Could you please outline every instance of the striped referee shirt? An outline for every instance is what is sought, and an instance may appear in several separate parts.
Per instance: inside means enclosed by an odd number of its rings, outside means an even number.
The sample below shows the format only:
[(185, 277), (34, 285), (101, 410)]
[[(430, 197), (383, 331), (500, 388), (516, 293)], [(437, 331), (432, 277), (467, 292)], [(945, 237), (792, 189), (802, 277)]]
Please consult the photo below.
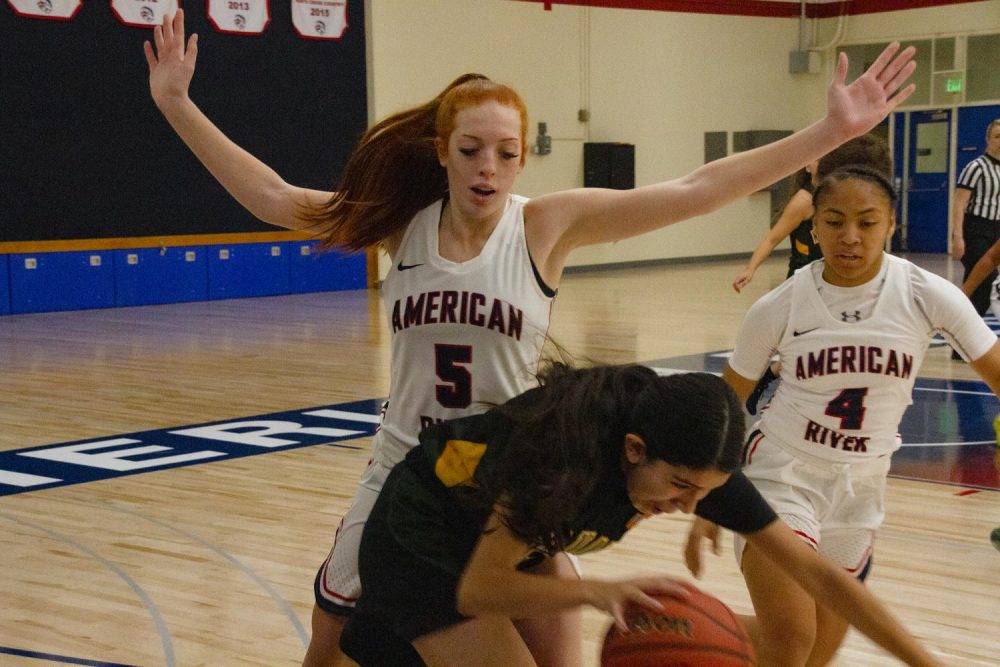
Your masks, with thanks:
[(993, 221), (1000, 221), (1000, 161), (987, 154), (983, 154), (968, 164), (961, 172), (956, 186), (972, 192), (965, 213)]

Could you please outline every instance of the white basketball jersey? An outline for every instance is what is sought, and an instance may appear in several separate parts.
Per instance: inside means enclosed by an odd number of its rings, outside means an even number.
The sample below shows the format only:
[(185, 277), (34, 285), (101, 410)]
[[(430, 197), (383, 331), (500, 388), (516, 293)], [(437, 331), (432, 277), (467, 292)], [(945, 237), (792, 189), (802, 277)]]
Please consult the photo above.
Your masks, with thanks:
[(886, 254), (887, 272), (870, 318), (852, 322), (858, 311), (831, 314), (819, 293), (815, 273), (808, 267), (794, 274), (788, 324), (778, 348), (781, 366), (781, 381), (774, 397), (762, 417), (760, 427), (763, 433), (807, 454), (833, 461), (855, 461), (887, 455), (899, 447), (897, 429), (906, 407), (911, 403), (912, 388), (932, 334), (927, 319), (920, 314), (913, 293), (907, 262)]
[(375, 441), (374, 458), (387, 466), (395, 465), (418, 441), (419, 431), (433, 423), (486, 410), (482, 402), (502, 403), (535, 385), (536, 370), (547, 331), (553, 297), (545, 294), (531, 262), (524, 233), (523, 208), (528, 199), (512, 195), (506, 210), (478, 257), (458, 264), (440, 256), (438, 234), (443, 201), (438, 201), (417, 214), (408, 226), (381, 290), (393, 338), (389, 403)]

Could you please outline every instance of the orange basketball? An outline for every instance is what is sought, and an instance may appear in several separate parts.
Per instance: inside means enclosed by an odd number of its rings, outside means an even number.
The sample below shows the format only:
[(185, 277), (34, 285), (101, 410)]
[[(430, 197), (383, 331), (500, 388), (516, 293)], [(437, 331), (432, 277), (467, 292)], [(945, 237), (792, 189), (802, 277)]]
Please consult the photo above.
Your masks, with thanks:
[(756, 657), (752, 644), (742, 624), (732, 611), (718, 599), (688, 584), (691, 593), (685, 600), (661, 595), (656, 597), (664, 606), (663, 611), (658, 612), (636, 607), (627, 612), (626, 621), (630, 631), (624, 634), (613, 624), (605, 636), (601, 654), (601, 667), (746, 667), (754, 665)]

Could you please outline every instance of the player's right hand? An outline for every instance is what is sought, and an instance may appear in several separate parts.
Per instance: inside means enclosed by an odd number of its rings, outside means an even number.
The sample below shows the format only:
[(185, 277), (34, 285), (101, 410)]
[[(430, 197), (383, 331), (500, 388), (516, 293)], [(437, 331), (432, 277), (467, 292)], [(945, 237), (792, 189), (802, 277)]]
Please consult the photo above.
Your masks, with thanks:
[(192, 34), (185, 49), (185, 34), (183, 9), (178, 9), (173, 17), (164, 16), (163, 24), (154, 28), (153, 38), (155, 50), (148, 40), (144, 42), (144, 50), (150, 73), (150, 88), (153, 99), (161, 109), (175, 100), (187, 99), (189, 85), (193, 76), (198, 52), (197, 45), (198, 35)]
[(653, 611), (663, 611), (663, 606), (653, 595), (667, 595), (680, 598), (690, 595), (689, 589), (685, 585), (683, 581), (666, 576), (632, 578), (620, 581), (609, 581), (587, 580), (589, 604), (610, 614), (619, 630), (628, 632), (625, 614), (628, 607), (634, 605), (640, 606)]

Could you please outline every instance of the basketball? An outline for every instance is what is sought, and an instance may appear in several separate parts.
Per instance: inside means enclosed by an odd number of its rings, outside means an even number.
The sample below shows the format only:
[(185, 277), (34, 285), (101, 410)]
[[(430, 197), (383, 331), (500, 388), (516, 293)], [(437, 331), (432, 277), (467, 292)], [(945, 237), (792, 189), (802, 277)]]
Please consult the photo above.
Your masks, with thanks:
[(601, 653), (601, 667), (745, 667), (754, 665), (756, 656), (751, 641), (737, 616), (720, 600), (688, 584), (690, 596), (683, 600), (667, 596), (656, 596), (665, 608), (659, 612), (636, 607), (627, 612), (626, 617), (629, 632), (623, 633), (613, 624), (605, 636)]

